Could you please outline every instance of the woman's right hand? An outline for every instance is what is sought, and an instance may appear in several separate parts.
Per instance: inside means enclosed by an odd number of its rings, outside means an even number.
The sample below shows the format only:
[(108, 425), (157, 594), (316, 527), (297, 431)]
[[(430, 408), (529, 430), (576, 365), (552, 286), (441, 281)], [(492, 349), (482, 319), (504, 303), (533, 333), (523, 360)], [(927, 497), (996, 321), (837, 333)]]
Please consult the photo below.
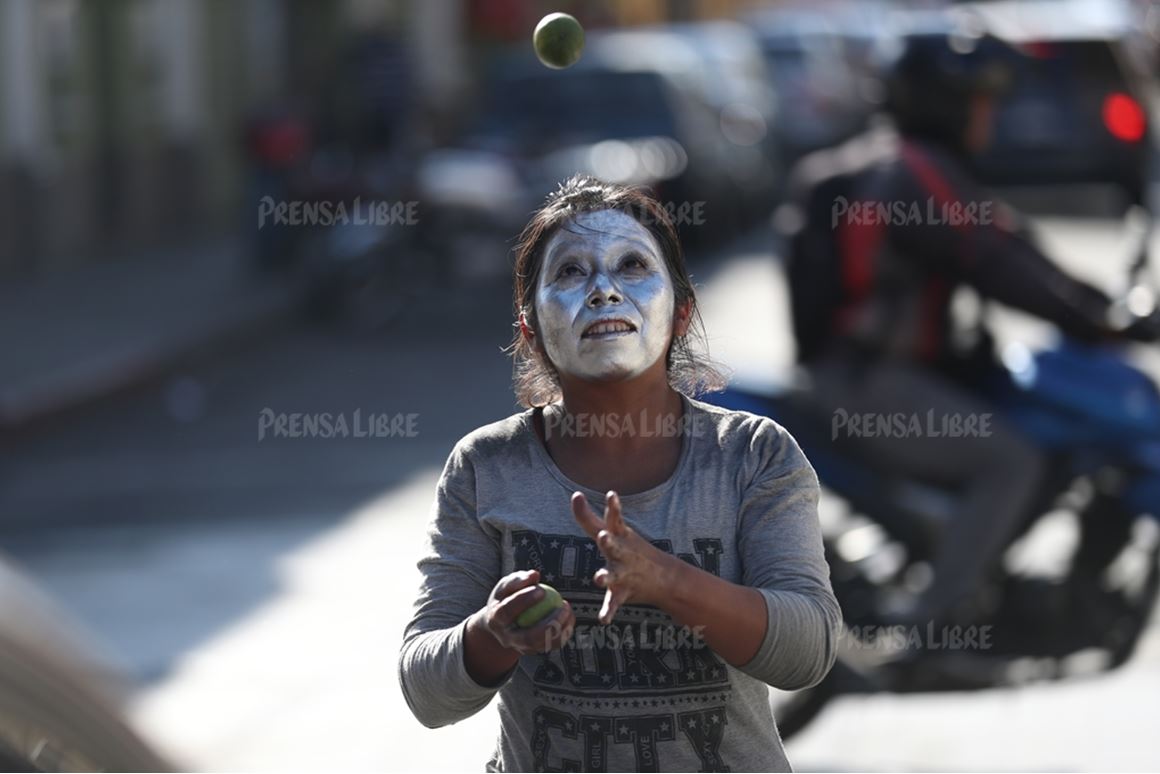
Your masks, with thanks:
[(565, 600), (563, 606), (557, 609), (533, 626), (525, 629), (517, 626), (516, 619), (520, 614), (543, 598), (544, 592), (537, 587), (540, 577), (536, 569), (512, 573), (500, 579), (492, 591), (486, 605), (479, 613), (482, 625), (495, 639), (499, 645), (522, 655), (540, 653), (558, 649), (571, 637), (575, 624), (575, 618), (570, 604)]

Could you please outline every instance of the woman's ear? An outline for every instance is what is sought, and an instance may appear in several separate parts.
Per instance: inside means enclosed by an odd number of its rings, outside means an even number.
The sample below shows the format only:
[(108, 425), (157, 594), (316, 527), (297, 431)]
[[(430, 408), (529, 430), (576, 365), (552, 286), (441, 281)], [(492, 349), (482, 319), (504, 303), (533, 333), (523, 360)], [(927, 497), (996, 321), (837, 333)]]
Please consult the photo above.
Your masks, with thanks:
[(674, 337), (679, 338), (686, 335), (691, 325), (694, 301), (690, 298), (684, 303), (677, 306), (675, 311), (673, 327), (673, 331)]

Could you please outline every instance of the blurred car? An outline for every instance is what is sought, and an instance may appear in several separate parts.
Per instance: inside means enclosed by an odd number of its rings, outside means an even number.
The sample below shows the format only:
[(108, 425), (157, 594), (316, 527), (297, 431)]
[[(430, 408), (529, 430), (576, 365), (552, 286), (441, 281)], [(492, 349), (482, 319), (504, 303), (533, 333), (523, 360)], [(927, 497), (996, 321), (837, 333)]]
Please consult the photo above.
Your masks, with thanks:
[(883, 49), (893, 45), (889, 31), (889, 19), (894, 7), (889, 3), (872, 0), (860, 0), (841, 4), (827, 14), (833, 25), (832, 31), (840, 40), (846, 65), (855, 81), (858, 100), (855, 104), (855, 110), (866, 120), (882, 107), (885, 99), (884, 73), (880, 69)]
[(679, 42), (689, 44), (698, 59), (696, 66), (687, 75), (702, 100), (711, 107), (717, 118), (720, 140), (725, 140), (723, 154), (727, 162), (728, 181), (733, 190), (739, 216), (745, 223), (768, 215), (784, 182), (784, 162), (777, 132), (778, 108), (776, 91), (757, 38), (751, 29), (735, 21), (716, 20), (637, 28), (630, 33), (638, 44), (642, 33), (651, 35), (656, 43), (645, 48), (635, 44), (634, 49), (652, 52), (658, 56), (657, 66), (662, 67), (668, 51)]
[(1033, 3), (996, 2), (959, 4), (940, 20), (928, 13), (907, 34), (927, 34), (940, 23), (948, 29), (972, 28), (989, 32), (1012, 45), (1016, 51), (1010, 57), (1013, 79), (1012, 89), (997, 105), (991, 147), (976, 161), (980, 177), (994, 186), (1019, 185), (1110, 184), (1121, 190), (1128, 205), (1145, 203), (1154, 141), (1153, 119), (1155, 85), (1130, 8), (1122, 4), (1095, 0), (1049, 0)]
[[(515, 235), (530, 213), (559, 182), (575, 173), (587, 173), (610, 182), (650, 187), (676, 220), (682, 239), (694, 245), (705, 244), (734, 232), (747, 203), (745, 181), (756, 178), (771, 191), (777, 177), (759, 132), (746, 132), (745, 113), (723, 130), (721, 112), (706, 97), (705, 57), (688, 37), (665, 30), (651, 29), (589, 33), (582, 60), (565, 70), (549, 70), (524, 46), (497, 60), (482, 90), (484, 96), (471, 123), (455, 146), (427, 155), (419, 171), (420, 195), (431, 211), (450, 199), (454, 187), (438, 183), (471, 177), (493, 181), (466, 200), (459, 195), (456, 208), (471, 208)], [(748, 118), (763, 124), (764, 118), (750, 114)]]
[(751, 13), (746, 19), (756, 33), (777, 93), (780, 107), (778, 133), (786, 155), (793, 160), (814, 150), (839, 144), (865, 129), (874, 108), (874, 93), (866, 87), (864, 74), (856, 68), (849, 57), (844, 40), (828, 15), (801, 10), (776, 10)]

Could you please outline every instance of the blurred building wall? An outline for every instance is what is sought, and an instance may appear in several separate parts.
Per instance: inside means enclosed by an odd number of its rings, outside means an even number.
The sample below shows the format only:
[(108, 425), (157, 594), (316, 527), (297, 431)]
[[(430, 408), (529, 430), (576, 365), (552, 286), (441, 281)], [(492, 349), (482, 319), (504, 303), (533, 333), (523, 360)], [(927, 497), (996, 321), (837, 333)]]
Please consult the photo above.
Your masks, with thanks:
[(285, 4), (276, 0), (101, 0), (5, 0), (0, 6), (0, 227), (9, 238), (0, 242), (0, 276), (50, 271), (210, 229), (229, 228), (243, 175), (239, 129), (248, 109), (283, 93)]
[(423, 108), (428, 114), (443, 115), (454, 111), (468, 85), (468, 69), (466, 48), (468, 19), (464, 3), (459, 0), (413, 0), (410, 4), (409, 29), (417, 81), (415, 90), (422, 96)]
[(641, 24), (727, 15), (748, 4), (740, 0), (552, 0), (92, 0), (0, 0), (0, 234), (0, 277), (50, 272), (204, 234), (236, 229), (253, 221), (243, 211), (250, 170), (242, 142), (248, 119), (270, 108), (314, 104), (316, 120), (321, 98), (350, 79), (337, 65), (352, 41), (382, 33), (406, 43), (408, 90), (428, 134), (438, 139), (440, 123), (453, 123), (477, 79), (471, 51), (478, 44), (524, 41), (540, 16), (552, 10), (571, 11), (593, 26)]

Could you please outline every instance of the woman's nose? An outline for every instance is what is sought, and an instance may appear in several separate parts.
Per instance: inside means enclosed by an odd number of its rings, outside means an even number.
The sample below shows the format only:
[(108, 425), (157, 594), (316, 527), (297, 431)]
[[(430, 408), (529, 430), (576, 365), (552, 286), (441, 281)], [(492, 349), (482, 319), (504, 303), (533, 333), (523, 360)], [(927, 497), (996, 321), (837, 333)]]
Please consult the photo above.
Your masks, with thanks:
[(587, 298), (587, 306), (595, 307), (622, 303), (621, 295), (615, 285), (607, 275), (602, 272), (598, 272), (593, 279), (592, 287)]

